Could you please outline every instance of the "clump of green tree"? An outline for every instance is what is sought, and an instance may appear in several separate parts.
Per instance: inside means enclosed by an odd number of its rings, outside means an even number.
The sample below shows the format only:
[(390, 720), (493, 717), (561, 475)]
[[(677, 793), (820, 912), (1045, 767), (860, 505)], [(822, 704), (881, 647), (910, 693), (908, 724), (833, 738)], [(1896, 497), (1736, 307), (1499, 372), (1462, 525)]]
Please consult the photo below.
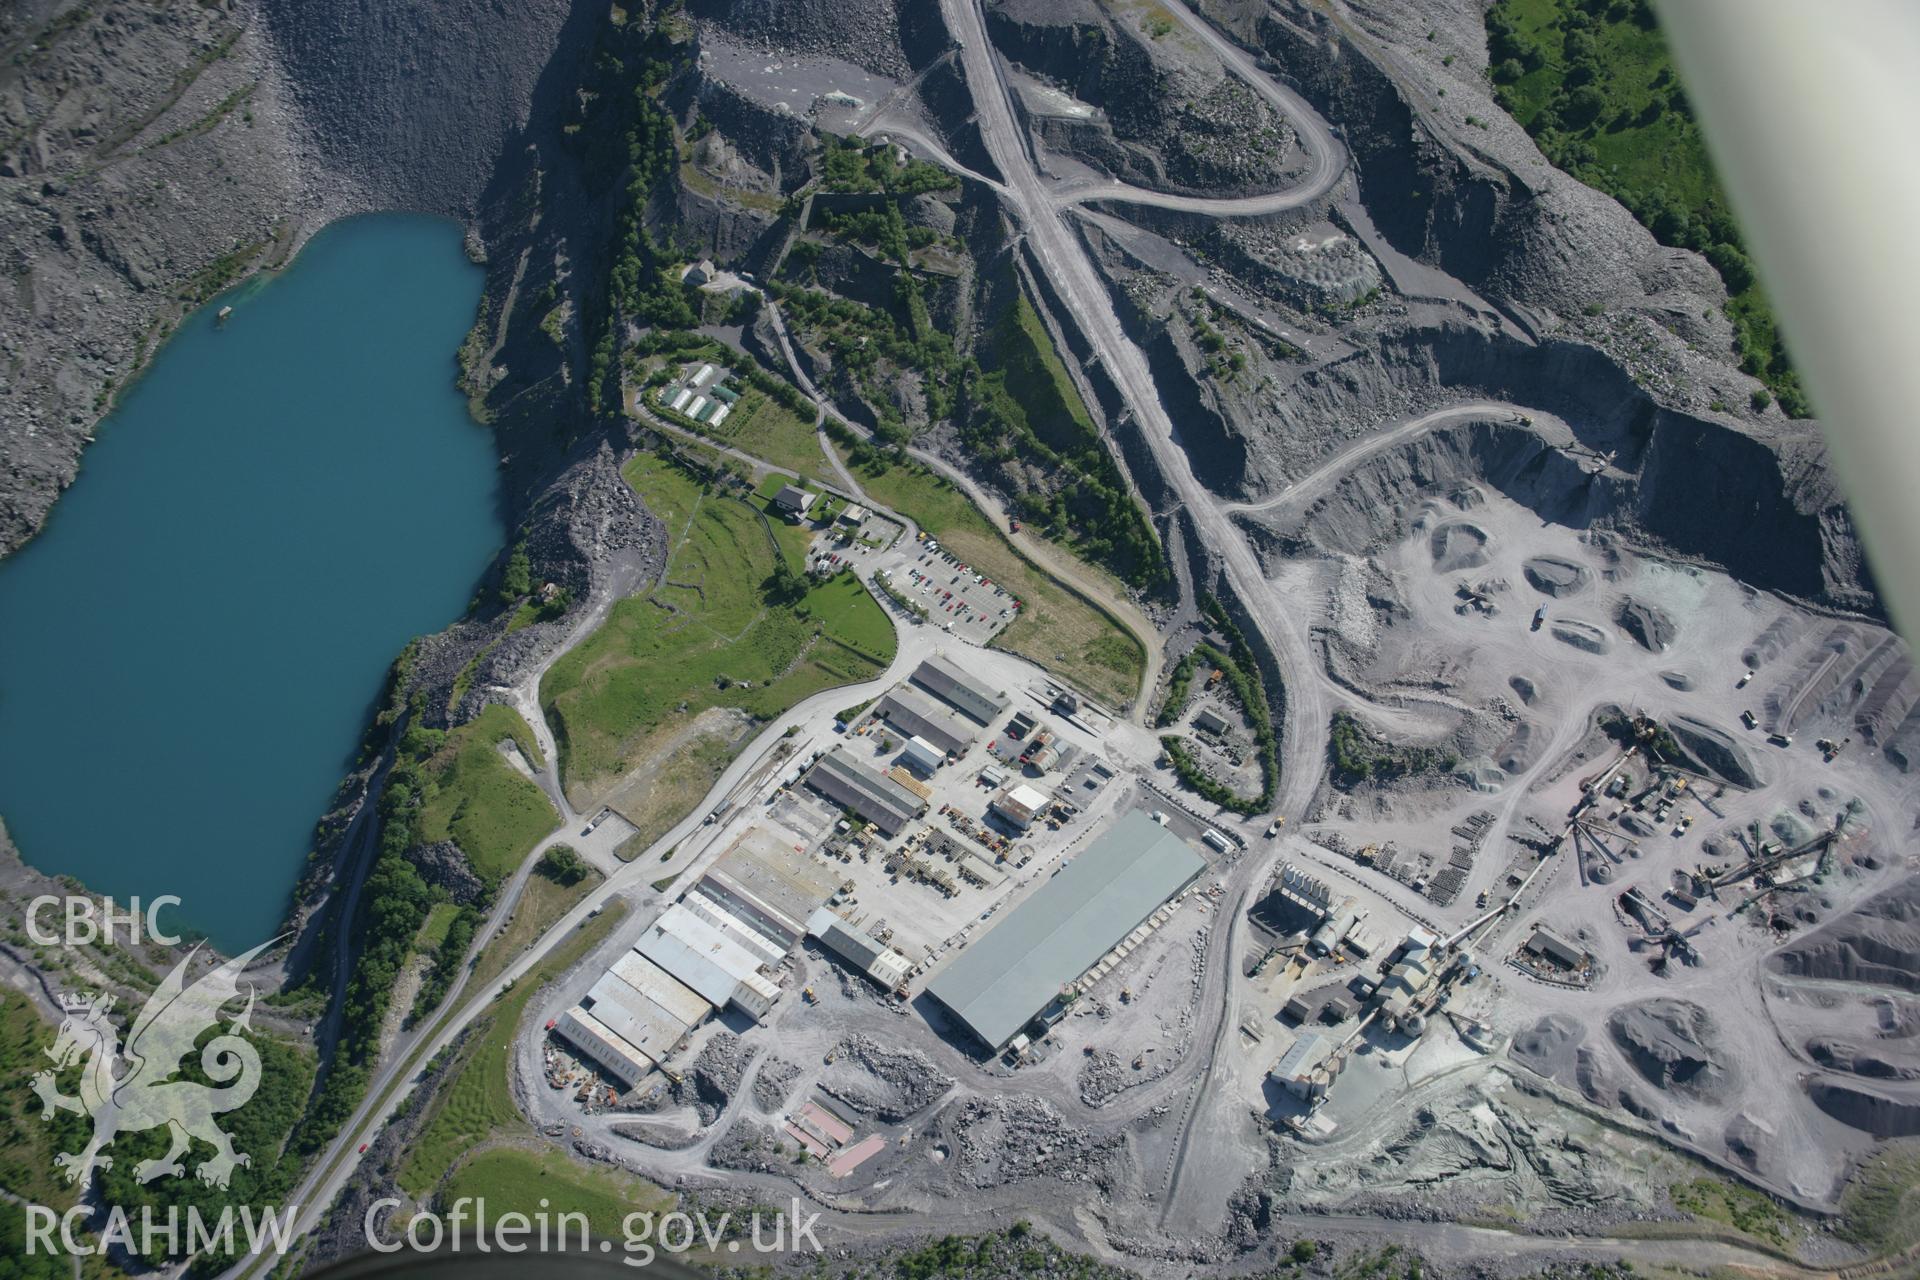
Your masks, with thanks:
[(775, 557), (773, 572), (763, 581), (762, 588), (765, 599), (771, 604), (783, 606), (794, 606), (804, 599), (810, 588), (806, 575), (792, 565), (785, 555)]
[[(294, 1189), (303, 1164), (300, 1151), (288, 1148), (287, 1139), (300, 1117), (315, 1075), (311, 1053), (263, 1032), (250, 1029), (240, 1032), (258, 1052), (262, 1067), (258, 1087), (246, 1105), (220, 1118), (220, 1127), (228, 1133), (235, 1149), (248, 1155), (251, 1161), (232, 1170), (224, 1190), (193, 1176), (196, 1166), (213, 1152), (198, 1142), (182, 1159), (188, 1173), (141, 1184), (136, 1177), (140, 1163), (166, 1156), (172, 1137), (166, 1126), (118, 1134), (109, 1152), (111, 1167), (102, 1164), (97, 1172), (96, 1194), (100, 1203), (123, 1208), (134, 1223), (146, 1213), (164, 1224), (171, 1209), (179, 1209), (182, 1224), (194, 1208), (209, 1226), (215, 1225), (224, 1207), (252, 1206), (257, 1214), (264, 1206), (281, 1204)], [(127, 1245), (129, 1252), (154, 1266), (188, 1260), (185, 1229), (172, 1241), (163, 1232), (144, 1239), (137, 1229)], [(80, 1151), (92, 1133), (87, 1118), (58, 1112), (63, 1151)], [(234, 1263), (240, 1256), (217, 1248), (192, 1260), (187, 1275), (213, 1275)], [(196, 1053), (182, 1060), (175, 1078), (213, 1086)], [(244, 1250), (244, 1232), (236, 1226), (236, 1243)]]
[[(446, 890), (428, 883), (406, 854), (427, 839), (422, 830), (428, 818), (447, 825), (448, 789), (461, 786), (463, 762), (471, 753), (538, 797), (538, 789), (512, 772), (470, 726), (462, 726), (459, 737), (424, 725), (425, 693), (417, 690), (403, 705), (410, 720), (398, 739), (376, 807), (380, 841), (353, 919), (331, 924), (349, 931), (348, 944), (356, 960), (341, 1002), (341, 1032), (317, 1092), (290, 1145), (301, 1154), (320, 1150), (362, 1099), (380, 1048), (380, 1035), (401, 975), (411, 962), (429, 912), (449, 898)], [(477, 915), (455, 918), (429, 972), (429, 983), (453, 983), (477, 922)], [(482, 899), (472, 909), (483, 910), (500, 877), (474, 856), (485, 845), (463, 839), (462, 847), (483, 883)], [(455, 790), (461, 801), (454, 814), (470, 812), (480, 791)], [(484, 713), (518, 718), (504, 708), (490, 709)], [(430, 1003), (413, 1009), (416, 1018), (432, 1007)], [(523, 739), (521, 749), (536, 754)]]
[[(1201, 609), (1229, 643), (1225, 652), (1210, 644), (1197, 647), (1183, 662), (1190, 660), (1181, 688), (1180, 708), (1184, 706), (1186, 688), (1198, 660), (1212, 661), (1222, 672), (1253, 729), (1262, 785), (1256, 796), (1242, 796), (1206, 772), (1177, 735), (1163, 735), (1160, 742), (1180, 782), (1210, 802), (1234, 812), (1250, 815), (1263, 813), (1272, 805), (1280, 781), (1276, 735), (1254, 650), (1219, 601), (1208, 593), (1200, 597)], [(1177, 706), (1168, 718), (1168, 706), (1163, 704), (1161, 724), (1169, 723), (1180, 714)]]
[(1345, 790), (1368, 780), (1384, 780), (1432, 772), (1449, 772), (1458, 766), (1458, 756), (1442, 749), (1410, 747), (1391, 744), (1374, 734), (1346, 711), (1334, 713), (1330, 725), (1329, 754), (1333, 783)]
[(1776, 325), (1774, 313), (1749, 256), (1648, 0), (1498, 0), (1486, 17), (1491, 71), (1497, 101), (1527, 129), (1551, 163), (1620, 201), (1661, 243), (1702, 253), (1720, 274), (1729, 294), (1727, 313), (1734, 326), (1742, 370), (1762, 380), (1788, 416), (1806, 417), (1813, 411)]
[[(444, 739), (444, 734), (414, 725), (403, 736), (376, 807), (381, 831), (377, 857), (362, 890), (358, 919), (348, 922), (356, 960), (342, 1000), (341, 1035), (321, 1086), (294, 1137), (293, 1149), (308, 1154), (319, 1151), (353, 1112), (362, 1097), (378, 1053), (380, 1032), (393, 991), (412, 953), (414, 939), (441, 893), (428, 885), (405, 855), (415, 840), (415, 821), (428, 783), (421, 768)], [(416, 716), (424, 709), (417, 701), (413, 709)]]
[(1135, 587), (1150, 588), (1167, 581), (1168, 572), (1158, 539), (1080, 397), (1031, 303), (1021, 294), (992, 329), (994, 369), (986, 373), (971, 363), (963, 380), (964, 402), (958, 424), (970, 457), (993, 472), (998, 481), (1014, 494), (1013, 505), (1018, 516)]
[(1174, 723), (1183, 712), (1190, 695), (1191, 681), (1198, 662), (1199, 650), (1209, 646), (1201, 646), (1190, 650), (1177, 661), (1169, 676), (1168, 688), (1155, 722), (1157, 727), (1165, 727)]
[(549, 847), (543, 855), (537, 868), (538, 872), (562, 887), (570, 887), (580, 882), (589, 873), (590, 867), (576, 850), (565, 844), (556, 844)]
[(963, 365), (951, 338), (932, 322), (917, 278), (903, 270), (896, 281), (896, 306), (888, 309), (873, 308), (814, 289), (779, 281), (769, 282), (768, 290), (780, 303), (794, 327), (809, 334), (830, 352), (876, 415), (875, 433), (884, 444), (904, 444), (912, 433), (880, 381), (889, 366), (919, 373), (929, 420), (938, 421), (953, 415)]
[(602, 25), (581, 96), (588, 104), (579, 128), (567, 134), (595, 199), (618, 186), (606, 257), (609, 264), (601, 304), (588, 312), (589, 363), (586, 392), (595, 409), (617, 410), (619, 334), (624, 323), (689, 330), (698, 323), (697, 297), (669, 269), (680, 260), (670, 247), (657, 241), (645, 220), (647, 207), (662, 184), (679, 171), (679, 151), (674, 120), (659, 98), (669, 82), (688, 62), (690, 47), (655, 24), (607, 23)]
[(881, 192), (899, 196), (912, 196), (950, 189), (958, 184), (957, 177), (938, 166), (914, 159), (901, 162), (893, 145), (867, 143), (857, 139), (827, 135), (820, 161), (820, 187), (826, 191), (840, 193), (860, 193)]
[(428, 970), (405, 1021), (411, 1026), (440, 1006), (458, 976), (482, 917), (480, 912), (471, 906), (462, 906), (455, 915), (434, 954), (432, 964)]
[(814, 216), (814, 224), (825, 233), (873, 247), (897, 263), (906, 264), (911, 252), (909, 228), (897, 204), (889, 201), (873, 209), (845, 211), (817, 210)]
[(503, 569), (499, 595), (501, 602), (510, 604), (529, 595), (532, 589), (531, 576), (531, 563), (524, 542), (514, 544)]

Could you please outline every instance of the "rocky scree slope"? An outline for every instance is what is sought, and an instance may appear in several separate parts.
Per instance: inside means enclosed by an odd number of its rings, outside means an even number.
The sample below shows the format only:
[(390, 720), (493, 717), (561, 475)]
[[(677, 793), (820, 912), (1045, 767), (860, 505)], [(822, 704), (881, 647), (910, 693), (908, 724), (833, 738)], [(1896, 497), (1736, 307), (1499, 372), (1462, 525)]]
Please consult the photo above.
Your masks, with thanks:
[[(1494, 107), (1480, 71), (1487, 55), (1478, 6), (1458, 0), (1354, 5), (1352, 20), (1338, 23), (1308, 3), (1205, 0), (1200, 9), (1341, 129), (1353, 168), (1326, 200), (1273, 224), (1298, 230), (1313, 218), (1342, 222), (1362, 204), (1387, 251), (1446, 273), (1500, 310), (1500, 326), (1458, 324), (1459, 313), (1388, 294), (1384, 304), (1302, 313), (1283, 295), (1269, 300), (1310, 334), (1336, 330), (1347, 348), (1322, 361), (1298, 357), (1261, 370), (1275, 381), (1257, 398), (1223, 394), (1187, 324), (1167, 321), (1166, 297), (1137, 291), (1129, 277), (1152, 273), (1094, 224), (1084, 233), (1117, 283), (1115, 295), (1171, 397), (1199, 477), (1235, 498), (1271, 492), (1345, 443), (1393, 422), (1470, 398), (1498, 399), (1562, 414), (1591, 450), (1621, 449), (1615, 467), (1632, 478), (1593, 511), (1667, 551), (1724, 565), (1747, 581), (1842, 608), (1877, 612), (1878, 600), (1815, 426), (1770, 413), (1733, 412), (1759, 384), (1736, 370), (1723, 290), (1711, 267), (1695, 255), (1662, 247), (1616, 202), (1550, 167), (1521, 128)], [(1573, 510), (1589, 505), (1578, 476), (1554, 501)], [(1115, 210), (1140, 227), (1166, 234), (1155, 214)]]
[(720, 37), (782, 57), (836, 57), (877, 75), (904, 80), (947, 46), (936, 4), (915, 3), (910, 0), (691, 0), (687, 11)]
[(257, 0), (290, 97), (297, 106), (296, 137), (301, 155), (315, 157), (327, 180), (349, 186), (359, 207), (417, 210), (467, 219), (474, 215), (505, 147), (524, 128), (537, 81), (564, 46), (564, 28), (577, 6), (573, 0), (493, 0), (483, 8), (453, 0)]
[(136, 0), (101, 7), (78, 0), (7, 0), (0, 19), (0, 290), (0, 556), (30, 539), (78, 468), (80, 452), (113, 393), (137, 373), (183, 312), (255, 268), (277, 264), (324, 223), (350, 212), (400, 208), (468, 218), (475, 213), (507, 140), (523, 125), (537, 79), (565, 38), (569, 0), (501, 0), (478, 22), (469, 6), (441, 0), (395, 6), (367, 0), (244, 0), (198, 5)]
[(299, 181), (288, 161), (288, 124), (269, 49), (245, 11), (199, 5), (123, 4), (96, 11), (76, 3), (8, 4), (0, 18), (0, 423), (0, 556), (11, 552), (36, 533), (59, 494), (75, 477), (81, 453), (112, 393), (136, 374), (183, 310), (250, 266), (277, 256), (276, 240), (299, 196)]
[(1118, 179), (1155, 190), (1186, 194), (1233, 195), (1272, 191), (1282, 186), (1297, 157), (1294, 133), (1288, 122), (1212, 54), (1173, 29), (1146, 28), (1135, 15), (1116, 16), (1090, 0), (997, 0), (987, 9), (988, 31), (997, 49), (1030, 74), (1099, 109), (1100, 117), (1031, 113), (1026, 122), (1045, 145)]

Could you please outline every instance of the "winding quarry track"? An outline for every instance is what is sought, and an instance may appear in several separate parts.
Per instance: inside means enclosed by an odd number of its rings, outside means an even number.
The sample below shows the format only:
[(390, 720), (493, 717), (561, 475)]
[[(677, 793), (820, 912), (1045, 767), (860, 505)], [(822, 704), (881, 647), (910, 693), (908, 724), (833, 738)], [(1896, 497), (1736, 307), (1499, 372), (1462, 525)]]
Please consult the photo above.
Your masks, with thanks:
[[(861, 131), (894, 135), (999, 194), (1069, 316), (1113, 381), (1160, 474), (1244, 609), (1258, 642), (1274, 660), (1285, 705), (1279, 746), (1281, 777), (1273, 812), (1294, 817), (1306, 811), (1323, 771), (1326, 726), (1337, 702), (1351, 697), (1315, 661), (1305, 616), (1267, 576), (1238, 517), (1297, 515), (1333, 489), (1354, 467), (1450, 422), (1523, 419), (1551, 444), (1573, 440), (1566, 424), (1530, 408), (1489, 400), (1452, 405), (1362, 436), (1279, 492), (1253, 502), (1224, 502), (1198, 479), (1142, 351), (1126, 333), (1106, 282), (1073, 223), (1088, 204), (1127, 203), (1222, 217), (1273, 215), (1326, 197), (1348, 172), (1349, 159), (1334, 130), (1297, 95), (1264, 74), (1249, 55), (1176, 0), (1159, 0), (1209, 50), (1291, 123), (1310, 163), (1298, 183), (1281, 192), (1227, 199), (1156, 193), (1117, 183), (1057, 184), (1042, 175), (987, 30), (981, 0), (939, 0), (975, 105), (980, 136), (1002, 181), (970, 171), (911, 123), (878, 111)], [(622, 899), (642, 910), (660, 897), (646, 886), (666, 872), (689, 873), (716, 853), (716, 833), (702, 833), (703, 815), (753, 782), (790, 729), (823, 732), (835, 709), (889, 688), (934, 648), (933, 634), (907, 626), (892, 666), (876, 680), (815, 695), (772, 723), (724, 773), (697, 808), (632, 863), (612, 869), (606, 880), (480, 992), (457, 986), (440, 1017), (401, 1040), (376, 1075), (362, 1105), (288, 1203), (300, 1205), (296, 1235), (316, 1229), (359, 1165), (358, 1144), (370, 1142), (424, 1078), (423, 1065), (491, 1006), (501, 983), (521, 979), (605, 905)], [(1264, 1158), (1243, 1110), (1231, 1103), (1238, 962), (1247, 942), (1249, 898), (1265, 881), (1271, 859), (1255, 852), (1227, 872), (1205, 960), (1206, 1007), (1195, 1011), (1193, 1060), (1170, 1079), (1169, 1100), (1183, 1107), (1167, 1158), (1150, 1173), (1161, 1225), (1206, 1230), (1226, 1210), (1222, 1178), (1186, 1175), (1206, 1163), (1252, 1167)], [(1553, 1251), (1564, 1241), (1453, 1225), (1299, 1215), (1274, 1223), (1308, 1232), (1347, 1226), (1376, 1238), (1472, 1254)], [(1777, 1256), (1712, 1239), (1583, 1240), (1621, 1255), (1680, 1265), (1763, 1267), (1779, 1273), (1830, 1274), (1783, 1264)], [(928, 1228), (924, 1216), (880, 1213), (834, 1214), (836, 1231), (881, 1240)], [(1585, 718), (1569, 719), (1540, 761), (1512, 790), (1497, 819), (1504, 837), (1530, 784), (1570, 746)], [(1000, 1205), (950, 1205), (941, 1210), (938, 1230), (985, 1230), (1005, 1222)], [(771, 321), (798, 383), (817, 404), (816, 428), (838, 413), (808, 381), (793, 353), (776, 306)], [(1145, 615), (1130, 606), (1122, 615), (1131, 631), (1147, 634), (1151, 667), (1138, 712), (1146, 713), (1163, 647)], [(537, 675), (512, 693), (554, 764), (553, 743), (537, 704)], [(787, 1179), (741, 1173), (739, 1184), (784, 1197), (796, 1189)], [(274, 1260), (255, 1256), (227, 1275), (265, 1275)], [(559, 795), (565, 833), (578, 821)], [(571, 634), (562, 652), (591, 631), (585, 623)], [(671, 863), (661, 864), (653, 851), (677, 847)], [(1054, 575), (1076, 581), (1068, 566), (1049, 564)], [(859, 488), (836, 460), (836, 469), (852, 493)], [(516, 879), (499, 911), (518, 895)]]
[[(1096, 266), (1044, 184), (1016, 117), (1011, 92), (987, 36), (980, 0), (941, 0), (950, 28), (962, 44), (962, 62), (988, 152), (1006, 179), (1008, 203), (1026, 231), (1033, 252), (1121, 393), (1166, 480), (1206, 544), (1218, 554), (1229, 583), (1277, 666), (1287, 701), (1280, 743), (1281, 778), (1276, 811), (1295, 814), (1305, 807), (1317, 782), (1329, 707), (1322, 683), (1310, 677), (1314, 667), (1305, 629), (1264, 575), (1246, 538), (1196, 476), (1139, 347), (1127, 336)], [(1219, 1144), (1222, 1151), (1238, 1143), (1207, 1102), (1226, 1040), (1232, 1033), (1233, 983), (1217, 980), (1199, 1038), (1210, 1045), (1207, 1065), (1195, 1087), (1202, 1104), (1193, 1108), (1179, 1138), (1161, 1205), (1161, 1222), (1211, 1220), (1224, 1206), (1190, 1204), (1182, 1174), (1192, 1151)], [(1316, 155), (1313, 177), (1302, 189), (1272, 199), (1304, 203), (1327, 191), (1345, 168), (1345, 156), (1326, 125), (1298, 100), (1260, 76), (1238, 52), (1229, 63), (1244, 68), (1256, 90), (1295, 120), (1299, 138)], [(1227, 938), (1215, 938), (1208, 968), (1231, 967), (1244, 938), (1246, 902), (1261, 882), (1265, 860), (1249, 857), (1231, 877), (1221, 916)], [(1177, 1), (1168, 8), (1211, 45), (1218, 39)]]
[[(962, 43), (961, 59), (988, 152), (1006, 179), (1006, 196), (1043, 268), (1120, 390), (1127, 407), (1136, 419), (1160, 469), (1206, 540), (1221, 555), (1231, 584), (1253, 614), (1255, 625), (1277, 662), (1288, 694), (1312, 665), (1303, 630), (1285, 622), (1249, 545), (1194, 473), (1152, 379), (1144, 354), (1127, 336), (1095, 266), (1040, 177), (1015, 115), (1009, 86), (994, 55), (978, 0), (941, 0), (950, 28)], [(1289, 704), (1281, 758), (1288, 764), (1302, 764), (1318, 755), (1317, 729), (1309, 742), (1307, 726), (1325, 723), (1324, 708)], [(1317, 769), (1283, 767), (1280, 810), (1300, 809), (1311, 794)], [(1321, 155), (1312, 187), (1327, 190), (1344, 164), (1344, 151)], [(1309, 114), (1308, 123), (1296, 126), (1305, 145), (1335, 147), (1328, 127)], [(1294, 104), (1277, 86), (1266, 85), (1262, 96)], [(1169, 7), (1191, 25), (1198, 23), (1182, 5)], [(1314, 193), (1298, 193), (1296, 203), (1312, 199)]]

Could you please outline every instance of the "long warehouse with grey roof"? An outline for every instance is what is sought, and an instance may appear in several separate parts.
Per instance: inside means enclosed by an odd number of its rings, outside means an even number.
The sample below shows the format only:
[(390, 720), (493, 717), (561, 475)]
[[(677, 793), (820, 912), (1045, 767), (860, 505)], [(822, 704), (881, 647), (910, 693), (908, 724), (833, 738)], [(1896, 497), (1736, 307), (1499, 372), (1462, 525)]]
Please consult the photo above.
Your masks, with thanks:
[(996, 1050), (1005, 1047), (1031, 1020), (1045, 1013), (1065, 985), (1075, 981), (1162, 905), (1193, 882), (1208, 865), (1189, 845), (1142, 813), (1131, 812), (1065, 866), (991, 930), (964, 950), (926, 989), (983, 1043)]
[(939, 749), (950, 754), (963, 754), (975, 739), (979, 729), (956, 713), (940, 705), (920, 690), (909, 685), (900, 685), (884, 695), (876, 709), (878, 714), (899, 732), (909, 737), (922, 737)]
[(1004, 692), (990, 689), (976, 677), (938, 654), (921, 662), (909, 678), (915, 684), (954, 707), (983, 726), (1008, 707), (1009, 699)]
[(892, 779), (862, 764), (843, 751), (835, 751), (821, 758), (806, 775), (807, 784), (822, 795), (850, 810), (864, 820), (874, 824), (888, 836), (895, 835), (927, 808), (926, 801)]

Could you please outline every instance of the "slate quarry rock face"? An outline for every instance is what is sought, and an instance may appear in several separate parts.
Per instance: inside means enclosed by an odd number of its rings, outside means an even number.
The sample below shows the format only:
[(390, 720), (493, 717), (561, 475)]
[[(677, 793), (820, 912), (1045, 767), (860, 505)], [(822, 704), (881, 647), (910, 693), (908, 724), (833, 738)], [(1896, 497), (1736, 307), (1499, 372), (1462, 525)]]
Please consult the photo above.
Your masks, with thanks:
[(420, 0), (399, 6), (378, 0), (262, 0), (263, 17), (304, 125), (296, 136), (341, 181), (359, 185), (373, 206), (463, 216), (472, 215), (504, 150), (526, 124), (538, 80), (563, 45), (562, 30), (576, 6), (569, 0), (494, 0), (482, 15), (457, 0)]

